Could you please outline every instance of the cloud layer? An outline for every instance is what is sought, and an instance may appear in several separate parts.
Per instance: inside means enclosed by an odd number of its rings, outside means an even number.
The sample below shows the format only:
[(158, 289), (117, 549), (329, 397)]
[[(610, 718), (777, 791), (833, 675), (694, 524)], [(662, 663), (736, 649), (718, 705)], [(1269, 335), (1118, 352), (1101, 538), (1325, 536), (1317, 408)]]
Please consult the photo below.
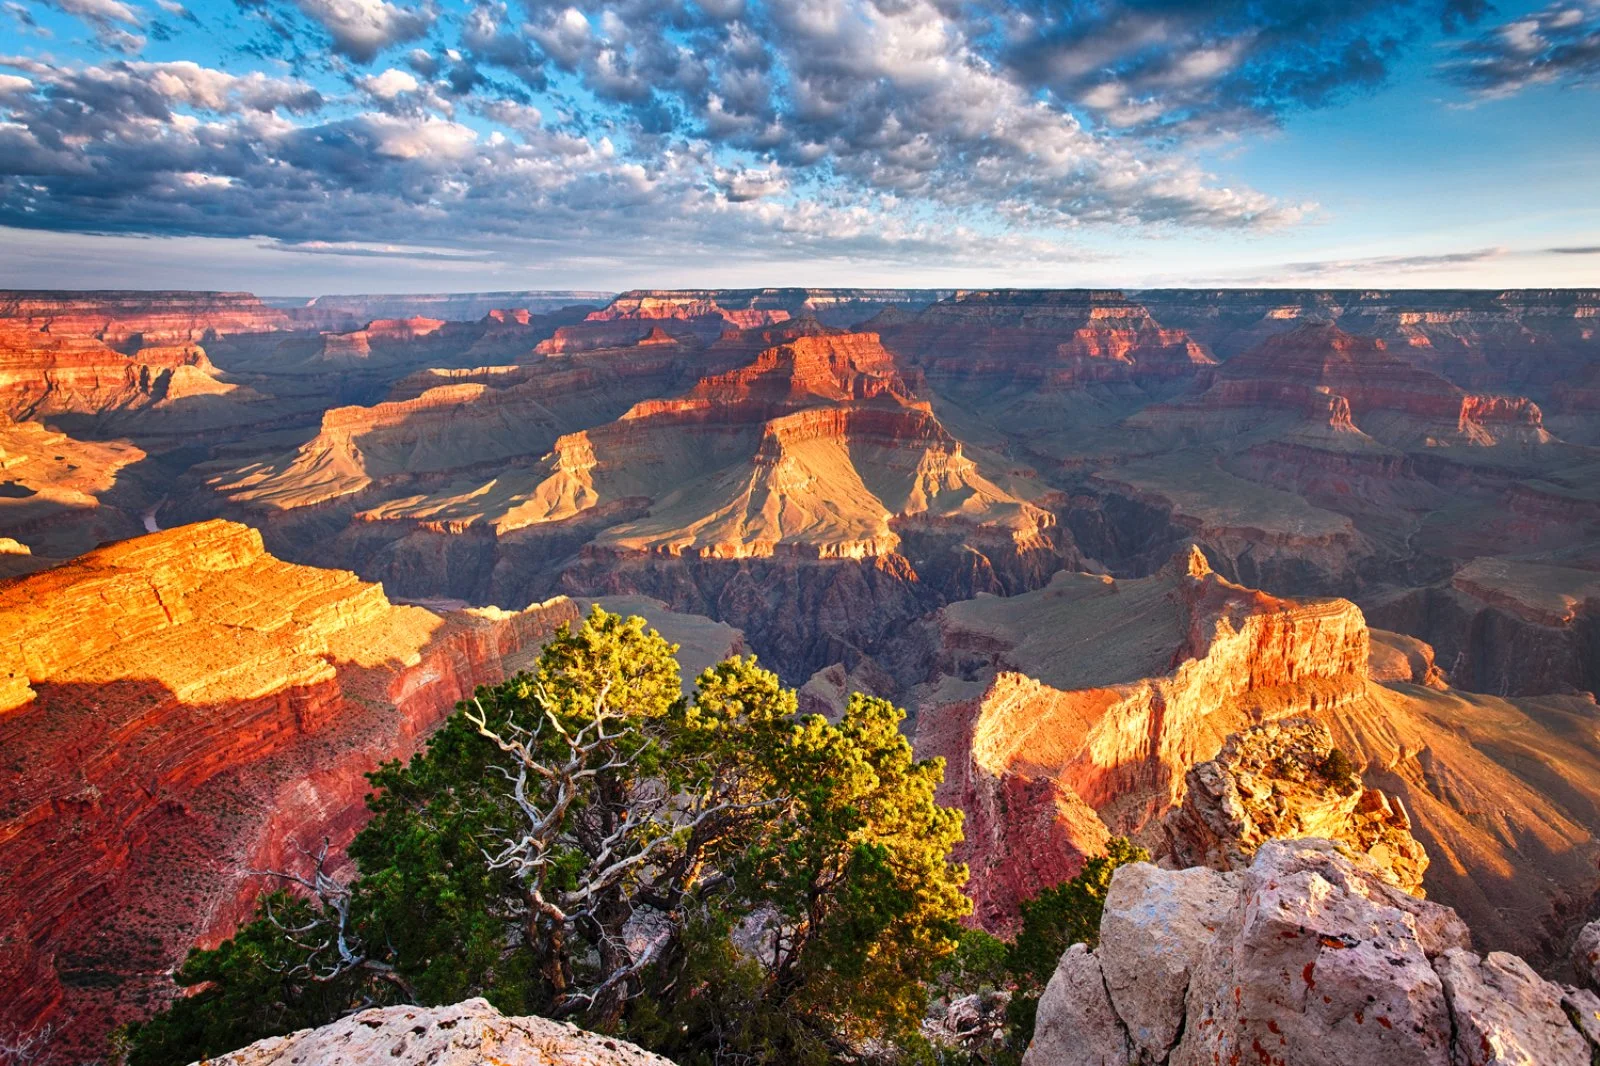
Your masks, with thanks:
[[(1095, 2), (902, 0), (470, 0), (463, 7), (405, 0), (239, 0), (213, 9), (166, 0), (31, 0), (81, 19), (105, 54), (74, 59), (0, 55), (0, 224), (34, 229), (264, 238), (329, 254), (370, 255), (378, 245), (582, 249), (591, 255), (667, 255), (693, 248), (848, 256), (1067, 256), (1084, 227), (1251, 233), (1294, 225), (1316, 206), (1220, 179), (1197, 161), (1209, 146), (1381, 84), (1423, 28), (1464, 32), (1486, 13), (1483, 0), (1212, 0), (1099, 0)], [(1509, 91), (1522, 83), (1592, 77), (1596, 0), (1472, 35), (1453, 55), (1447, 76), (1479, 92)], [(145, 37), (172, 41), (178, 21), (237, 42), (231, 53), (208, 63), (136, 60)]]
[(1533, 85), (1550, 84), (1572, 87), (1600, 86), (1600, 0), (1575, 0), (1553, 4), (1526, 16), (1505, 23), (1457, 47), (1446, 70), (1451, 80), (1484, 96), (1505, 96)]

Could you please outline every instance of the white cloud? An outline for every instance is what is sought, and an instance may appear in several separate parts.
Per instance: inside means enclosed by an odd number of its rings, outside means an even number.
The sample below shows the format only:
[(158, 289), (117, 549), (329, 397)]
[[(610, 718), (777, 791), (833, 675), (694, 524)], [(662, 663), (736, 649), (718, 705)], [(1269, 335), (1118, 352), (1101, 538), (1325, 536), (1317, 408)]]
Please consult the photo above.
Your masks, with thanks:
[(358, 79), (358, 85), (372, 95), (384, 100), (392, 100), (401, 94), (416, 91), (419, 87), (419, 83), (415, 77), (408, 73), (394, 68), (390, 68), (377, 75)]
[(94, 22), (119, 22), (130, 25), (138, 25), (140, 20), (134, 9), (119, 0), (48, 0), (52, 5), (69, 14)]
[(421, 37), (434, 23), (436, 15), (433, 9), (404, 7), (382, 0), (296, 0), (297, 6), (307, 15), (323, 26), (333, 38), (335, 50), (360, 62), (369, 62), (387, 47)]

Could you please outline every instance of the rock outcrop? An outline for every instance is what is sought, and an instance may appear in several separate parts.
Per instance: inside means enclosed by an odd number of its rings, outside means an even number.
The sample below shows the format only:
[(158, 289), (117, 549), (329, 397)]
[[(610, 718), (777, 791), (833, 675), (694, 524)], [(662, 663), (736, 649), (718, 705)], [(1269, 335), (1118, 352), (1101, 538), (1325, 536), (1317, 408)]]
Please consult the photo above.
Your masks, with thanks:
[(1234, 870), (1247, 868), (1262, 845), (1270, 839), (1325, 838), (1352, 852), (1364, 855), (1387, 882), (1420, 897), (1428, 859), (1423, 847), (1411, 834), (1411, 822), (1402, 804), (1377, 789), (1364, 788), (1344, 753), (1336, 748), (1326, 724), (1302, 719), (1289, 719), (1251, 727), (1229, 737), (1216, 758), (1197, 765), (1187, 773), (1182, 804), (1163, 819), (1164, 856), (1177, 866)]
[(1153, 844), (1161, 816), (1183, 797), (1185, 770), (1215, 755), (1229, 735), (1257, 721), (1331, 710), (1364, 696), (1370, 639), (1358, 608), (1345, 601), (1290, 601), (1235, 585), (1212, 573), (1202, 553), (1192, 548), (1151, 578), (1129, 581), (1060, 572), (1046, 589), (1006, 599), (986, 598), (949, 605), (938, 615), (940, 680), (914, 696), (917, 752), (947, 759), (941, 799), (968, 812), (961, 858), (970, 865), (978, 921), (1003, 929), (1022, 899), (1071, 874), (1114, 833), (1151, 832)]
[(296, 1063), (329, 1066), (479, 1066), (495, 1062), (523, 1066), (673, 1066), (669, 1061), (626, 1042), (539, 1017), (505, 1017), (485, 1000), (479, 998), (444, 1007), (394, 1007), (369, 1009), (316, 1029), (302, 1030), (284, 1037), (269, 1038), (208, 1061), (216, 1066), (289, 1066)]
[(1400, 626), (1427, 639), (1461, 687), (1510, 695), (1581, 691), (1600, 694), (1600, 659), (1593, 651), (1600, 646), (1600, 568), (1600, 558), (1579, 558), (1582, 567), (1523, 559), (1477, 556), (1440, 584), (1399, 592), (1374, 605), (1373, 618), (1389, 626)]
[(147, 495), (139, 486), (118, 486), (123, 470), (145, 459), (145, 452), (126, 441), (88, 442), (55, 432), (36, 422), (17, 422), (0, 412), (0, 534), (28, 544), (41, 559), (70, 557), (108, 540), (134, 535), (140, 530), (135, 508)]
[(476, 602), (520, 602), (560, 591), (575, 595), (646, 594), (685, 612), (710, 615), (745, 631), (758, 651), (797, 681), (842, 658), (853, 667), (883, 634), (940, 603), (982, 591), (1020, 592), (1077, 557), (1051, 511), (1064, 498), (1000, 456), (968, 448), (933, 413), (916, 372), (905, 373), (875, 333), (842, 333), (809, 319), (723, 335), (705, 348), (672, 342), (551, 355), (520, 365), (410, 375), (385, 404), (328, 411), (315, 438), (273, 461), (247, 463), (209, 477), (209, 494), (189, 503), (198, 511), (220, 496), (227, 512), (262, 524), (269, 543), (293, 557), (304, 539), (315, 539), (319, 559), (329, 559), (329, 527), (345, 526), (331, 546), (331, 558), (412, 597), (449, 596)]
[(57, 340), (69, 338), (100, 342), (128, 355), (140, 346), (197, 344), (213, 337), (231, 334), (268, 332), (292, 328), (290, 316), (246, 292), (0, 290), (0, 320), (8, 326), (46, 335)]
[[(947, 759), (941, 798), (968, 813), (961, 858), (970, 865), (977, 920), (994, 931), (1007, 928), (1018, 901), (1072, 874), (1114, 834), (1130, 835), (1154, 851), (1164, 842), (1160, 822), (1185, 799), (1188, 770), (1217, 756), (1230, 735), (1260, 724), (1301, 717), (1323, 724), (1374, 797), (1351, 815), (1357, 839), (1386, 842), (1395, 863), (1416, 869), (1395, 831), (1403, 814), (1432, 861), (1423, 877), (1427, 895), (1463, 912), (1486, 947), (1510, 950), (1545, 962), (1563, 949), (1572, 922), (1589, 912), (1600, 890), (1600, 849), (1589, 812), (1600, 799), (1600, 751), (1595, 704), (1581, 695), (1508, 700), (1443, 688), (1425, 672), (1373, 680), (1372, 639), (1359, 609), (1347, 600), (1302, 601), (1270, 596), (1224, 580), (1189, 553), (1150, 578), (1125, 580), (1086, 574), (1059, 574), (1047, 588), (1005, 599), (987, 597), (944, 607), (929, 636), (934, 675), (909, 693), (918, 753)], [(1351, 799), (1306, 793), (1331, 818)], [(1266, 820), (1285, 827), (1312, 815), (1287, 806)]]
[(1452, 910), (1400, 892), (1366, 864), (1325, 839), (1275, 840), (1262, 846), (1249, 869), (1228, 874), (1200, 868), (1170, 872), (1139, 863), (1117, 870), (1106, 900), (1096, 951), (1077, 944), (1064, 955), (1039, 1004), (1037, 1029), (1024, 1066), (1195, 1066), (1247, 1062), (1273, 1066), (1346, 1066), (1357, 1063), (1427, 1066), (1500, 1063), (1584, 1066), (1600, 1051), (1600, 997), (1543, 980), (1521, 958), (1498, 951), (1483, 957), (1471, 952), (1468, 928)]
[(0, 584), (0, 742), (9, 776), (0, 796), (0, 1025), (21, 1029), (53, 1020), (63, 1048), (88, 1056), (111, 1025), (153, 1008), (173, 990), (163, 975), (193, 943), (215, 943), (247, 916), (262, 882), (248, 870), (294, 868), (325, 835), (341, 848), (365, 820), (366, 773), (385, 759), (407, 757), (474, 685), (494, 682), (535, 658), (543, 639), (578, 612), (561, 599), (517, 612), (491, 608), (440, 613), (392, 604), (381, 589), (348, 573), (286, 564), (266, 554), (254, 529), (219, 521), (173, 529), (104, 547), (54, 569)]

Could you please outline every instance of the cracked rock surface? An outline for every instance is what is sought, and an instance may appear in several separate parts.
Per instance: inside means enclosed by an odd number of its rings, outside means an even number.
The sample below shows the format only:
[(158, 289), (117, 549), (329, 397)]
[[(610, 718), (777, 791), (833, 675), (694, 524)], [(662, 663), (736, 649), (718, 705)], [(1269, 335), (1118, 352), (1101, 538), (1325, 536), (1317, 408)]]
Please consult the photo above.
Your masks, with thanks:
[(1037, 1029), (1024, 1066), (1192, 1066), (1246, 1062), (1274, 1066), (1476, 1066), (1489, 1063), (1587, 1066), (1600, 1048), (1600, 997), (1546, 981), (1514, 954), (1474, 955), (1468, 929), (1454, 911), (1397, 890), (1371, 861), (1323, 838), (1266, 841), (1247, 870), (1226, 873), (1201, 867), (1173, 871), (1138, 863), (1118, 869), (1107, 897), (1097, 951), (1077, 944), (1065, 954), (1040, 1003)]
[(433, 1066), (478, 1066), (485, 1063), (523, 1066), (672, 1066), (670, 1061), (620, 1040), (588, 1032), (573, 1025), (536, 1017), (505, 1017), (481, 997), (449, 1006), (433, 1008), (402, 1006), (367, 1010), (322, 1027), (258, 1041), (248, 1047), (208, 1061), (211, 1066), (358, 1066), (426, 1064)]

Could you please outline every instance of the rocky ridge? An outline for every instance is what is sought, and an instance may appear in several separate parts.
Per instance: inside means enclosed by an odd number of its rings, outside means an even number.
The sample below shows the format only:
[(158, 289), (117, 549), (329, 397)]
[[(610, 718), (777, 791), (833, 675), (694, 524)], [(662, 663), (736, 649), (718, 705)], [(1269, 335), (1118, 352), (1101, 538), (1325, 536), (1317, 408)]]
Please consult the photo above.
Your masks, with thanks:
[(0, 628), (13, 637), (0, 646), (0, 747), (11, 777), (0, 804), (0, 1024), (20, 1030), (54, 1019), (65, 1049), (91, 1054), (112, 1024), (158, 1005), (173, 990), (163, 974), (193, 943), (215, 943), (247, 915), (262, 881), (249, 870), (297, 867), (325, 835), (341, 848), (365, 819), (366, 770), (415, 751), (458, 699), (533, 660), (544, 637), (579, 613), (570, 601), (556, 600), (518, 612), (486, 609), (440, 613), (392, 604), (381, 589), (348, 573), (285, 564), (266, 554), (255, 530), (215, 520), (99, 548), (61, 567), (0, 584)]
[(365, 1010), (325, 1026), (267, 1039), (208, 1061), (219, 1066), (285, 1066), (309, 1062), (324, 1066), (383, 1066), (424, 1063), (434, 1066), (481, 1066), (490, 1062), (523, 1066), (673, 1066), (669, 1061), (626, 1042), (541, 1017), (504, 1017), (484, 999), (478, 998), (443, 1007), (400, 1006)]
[(1468, 928), (1453, 911), (1394, 889), (1366, 860), (1353, 860), (1328, 840), (1267, 841), (1247, 870), (1225, 873), (1202, 868), (1168, 871), (1143, 863), (1117, 870), (1104, 906), (1098, 948), (1075, 945), (1064, 955), (1039, 1004), (1038, 1023), (1024, 1066), (1176, 1066), (1244, 1062), (1275, 1066), (1347, 1066), (1353, 1062), (1400, 1066), (1486, 1066), (1491, 1063), (1585, 1066), (1600, 1052), (1600, 1000), (1592, 992), (1546, 982), (1520, 957), (1503, 952), (1473, 953)]
[(1229, 737), (1216, 757), (1188, 770), (1181, 804), (1162, 819), (1164, 843), (1160, 856), (1181, 868), (1203, 866), (1221, 870), (1246, 869), (1267, 840), (1319, 837), (1367, 858), (1385, 880), (1412, 895), (1421, 896), (1429, 857), (1411, 833), (1411, 821), (1402, 803), (1379, 790), (1364, 787), (1325, 724), (1302, 719), (1289, 719), (1253, 726)]
[[(971, 866), (977, 919), (989, 929), (1007, 929), (1018, 901), (1072, 874), (1114, 834), (1130, 835), (1155, 851), (1163, 845), (1162, 819), (1186, 802), (1188, 770), (1218, 756), (1232, 733), (1297, 717), (1321, 723), (1373, 796), (1356, 800), (1346, 838), (1370, 847), (1406, 820), (1432, 860), (1423, 879), (1428, 895), (1461, 910), (1485, 944), (1543, 960), (1558, 954), (1571, 922), (1587, 913), (1600, 891), (1600, 849), (1588, 813), (1600, 793), (1600, 744), (1594, 738), (1595, 705), (1582, 695), (1504, 700), (1443, 687), (1427, 652), (1385, 635), (1378, 656), (1361, 610), (1347, 600), (1291, 600), (1239, 586), (1210, 571), (1202, 555), (1188, 552), (1151, 577), (1130, 580), (1063, 572), (1045, 588), (1004, 599), (984, 597), (943, 607), (926, 636), (932, 676), (909, 691), (918, 753), (947, 759), (941, 800), (968, 812), (961, 858)], [(1194, 796), (1195, 816), (1221, 829), (1239, 812), (1277, 826), (1338, 817), (1350, 799), (1275, 781), (1286, 809), (1238, 796), (1243, 811), (1223, 812)], [(1196, 828), (1197, 851), (1216, 845)], [(1391, 841), (1386, 846), (1400, 863), (1407, 850)]]

